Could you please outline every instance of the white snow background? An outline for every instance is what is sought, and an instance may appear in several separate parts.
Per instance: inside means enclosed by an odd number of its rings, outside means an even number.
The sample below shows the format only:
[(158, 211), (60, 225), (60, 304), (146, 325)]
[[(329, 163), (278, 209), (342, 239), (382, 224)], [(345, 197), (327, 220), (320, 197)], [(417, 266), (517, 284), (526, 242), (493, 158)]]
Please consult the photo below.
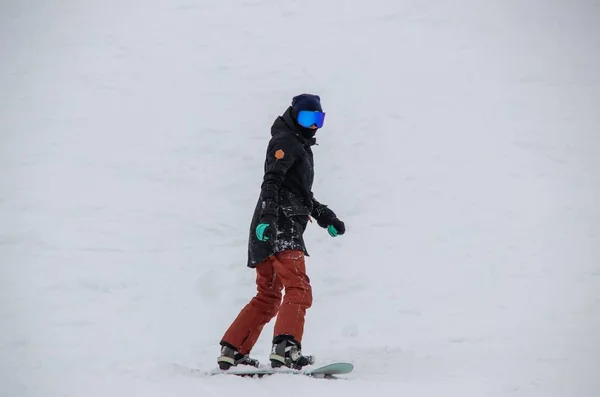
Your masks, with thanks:
[[(600, 3), (592, 0), (413, 1), (269, 0), (5, 0), (0, 3), (0, 391), (1, 397), (294, 395), (327, 396), (481, 396), (592, 397), (600, 395)], [(248, 228), (261, 183), (264, 153), (273, 120), (302, 92), (319, 93), (328, 116), (315, 151), (317, 199), (329, 205), (347, 224), (347, 235), (333, 239), (314, 223), (306, 233), (315, 301), (307, 316), (304, 352), (316, 355), (320, 364), (349, 360), (356, 370), (337, 382), (288, 375), (257, 379), (193, 376), (180, 367), (215, 368), (220, 336), (254, 292), (254, 272), (245, 267)], [(272, 336), (271, 322), (252, 354), (266, 363)]]

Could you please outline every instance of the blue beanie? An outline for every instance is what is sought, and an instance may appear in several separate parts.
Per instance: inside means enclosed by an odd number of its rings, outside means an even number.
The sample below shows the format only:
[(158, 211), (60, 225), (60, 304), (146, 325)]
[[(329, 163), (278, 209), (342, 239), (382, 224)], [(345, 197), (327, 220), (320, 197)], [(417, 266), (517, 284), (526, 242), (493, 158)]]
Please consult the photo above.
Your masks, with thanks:
[(322, 112), (322, 108), (319, 96), (310, 94), (300, 94), (302, 95), (295, 96), (292, 101), (292, 106), (293, 110), (297, 113), (302, 110), (309, 110)]

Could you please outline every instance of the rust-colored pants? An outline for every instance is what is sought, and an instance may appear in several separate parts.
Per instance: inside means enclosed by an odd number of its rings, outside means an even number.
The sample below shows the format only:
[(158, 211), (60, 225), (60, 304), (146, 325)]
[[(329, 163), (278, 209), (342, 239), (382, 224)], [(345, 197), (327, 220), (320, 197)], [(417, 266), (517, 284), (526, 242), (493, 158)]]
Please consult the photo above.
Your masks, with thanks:
[[(274, 331), (274, 335), (291, 335), (296, 341), (301, 342), (304, 329), (306, 311), (312, 304), (312, 291), (309, 279), (306, 274), (304, 252), (294, 250), (280, 253), (267, 259), (256, 267), (257, 276), (256, 280), (257, 288), (257, 294), (241, 311), (224, 335), (221, 342), (225, 342), (234, 347), (242, 354), (248, 354), (258, 339), (264, 326), (277, 315)], [(282, 291), (285, 287), (285, 296), (282, 304)]]

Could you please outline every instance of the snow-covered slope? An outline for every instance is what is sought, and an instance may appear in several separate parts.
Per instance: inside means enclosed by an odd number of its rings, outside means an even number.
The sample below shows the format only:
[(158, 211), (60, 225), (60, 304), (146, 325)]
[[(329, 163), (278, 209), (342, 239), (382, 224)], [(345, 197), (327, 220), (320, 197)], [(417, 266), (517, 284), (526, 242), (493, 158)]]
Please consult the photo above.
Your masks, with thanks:
[[(0, 3), (0, 396), (206, 396), (230, 394), (261, 396), (277, 394), (439, 396), (596, 396), (600, 366), (600, 111), (600, 7), (596, 1), (541, 0), (488, 2), (460, 0), (437, 1), (111, 0), (41, 2), (9, 0)], [(316, 148), (316, 198), (330, 205), (348, 225), (347, 235), (333, 239), (314, 224), (308, 231), (309, 271), (316, 301), (308, 313), (304, 348), (321, 362), (352, 361), (356, 368), (347, 381), (327, 382), (293, 376), (254, 380), (225, 377), (199, 378), (185, 373), (179, 365), (213, 369), (221, 335), (254, 291), (254, 273), (245, 267), (248, 226), (261, 181), (264, 151), (273, 119), (301, 92), (320, 93), (328, 117)], [(253, 354), (266, 362), (273, 326), (266, 328)]]

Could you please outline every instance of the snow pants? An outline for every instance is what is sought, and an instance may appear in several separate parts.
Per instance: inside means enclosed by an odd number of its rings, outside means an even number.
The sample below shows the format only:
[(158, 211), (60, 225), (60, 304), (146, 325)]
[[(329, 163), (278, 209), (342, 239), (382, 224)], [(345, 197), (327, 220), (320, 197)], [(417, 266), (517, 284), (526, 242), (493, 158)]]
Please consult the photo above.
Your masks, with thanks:
[[(264, 327), (272, 318), (277, 317), (274, 329), (274, 337), (281, 335), (289, 335), (300, 344), (303, 336), (306, 310), (312, 305), (312, 291), (309, 278), (306, 274), (305, 257), (302, 251), (293, 250), (279, 253), (266, 259), (256, 267), (256, 274), (257, 293), (239, 313), (222, 338), (221, 344), (227, 344), (235, 348), (242, 354), (248, 354), (256, 343)], [(282, 292), (285, 288), (285, 295), (282, 303)]]

